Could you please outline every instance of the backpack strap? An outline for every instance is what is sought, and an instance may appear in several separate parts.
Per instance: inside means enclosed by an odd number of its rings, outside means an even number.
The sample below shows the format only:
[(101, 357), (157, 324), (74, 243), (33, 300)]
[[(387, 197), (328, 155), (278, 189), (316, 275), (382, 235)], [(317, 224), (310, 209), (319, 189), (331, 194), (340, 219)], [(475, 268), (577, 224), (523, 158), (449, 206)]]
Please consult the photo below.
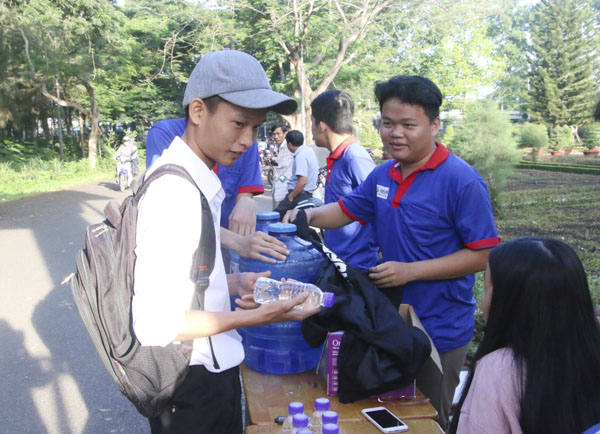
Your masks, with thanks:
[[(187, 170), (181, 166), (171, 164), (167, 164), (158, 168), (144, 179), (142, 183), (134, 194), (133, 198), (135, 206), (137, 204), (152, 182), (162, 176), (169, 174), (179, 176), (187, 180), (197, 188), (200, 194), (202, 213), (202, 226), (201, 235), (198, 247), (195, 252), (190, 273), (190, 278), (195, 284), (195, 292), (192, 301), (191, 310), (204, 310), (205, 293), (210, 283), (209, 277), (214, 268), (216, 251), (216, 237), (211, 209), (205, 196)], [(215, 369), (219, 369), (219, 365), (215, 356), (211, 338), (208, 338)], [(193, 340), (186, 340), (183, 344), (191, 348), (193, 345)]]

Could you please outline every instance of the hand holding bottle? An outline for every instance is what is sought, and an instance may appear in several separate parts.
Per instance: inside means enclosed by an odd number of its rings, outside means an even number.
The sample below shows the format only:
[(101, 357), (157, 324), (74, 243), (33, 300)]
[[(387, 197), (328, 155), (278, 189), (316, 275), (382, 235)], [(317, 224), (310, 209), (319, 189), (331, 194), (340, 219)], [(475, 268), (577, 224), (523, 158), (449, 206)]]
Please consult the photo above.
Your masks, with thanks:
[(321, 309), (320, 307), (308, 310), (293, 309), (295, 307), (301, 305), (309, 298), (309, 293), (305, 292), (291, 299), (285, 300), (278, 300), (268, 304), (260, 304), (255, 302), (252, 294), (244, 295), (241, 299), (235, 300), (239, 307), (235, 310), (250, 309), (255, 309), (256, 313), (261, 313), (256, 319), (257, 322), (253, 325), (258, 325), (286, 321), (300, 321), (319, 312)]

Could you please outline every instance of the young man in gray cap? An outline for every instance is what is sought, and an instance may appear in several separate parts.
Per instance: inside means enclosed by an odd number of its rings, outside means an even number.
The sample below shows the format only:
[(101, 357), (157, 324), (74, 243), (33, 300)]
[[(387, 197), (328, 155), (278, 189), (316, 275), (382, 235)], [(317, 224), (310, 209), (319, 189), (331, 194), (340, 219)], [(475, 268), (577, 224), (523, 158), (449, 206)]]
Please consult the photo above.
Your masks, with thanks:
[[(270, 273), (246, 273), (226, 276), (221, 256), (219, 237), (220, 205), (225, 195), (218, 178), (212, 170), (215, 164), (230, 166), (251, 146), (268, 110), (291, 115), (297, 108), (296, 101), (271, 90), (266, 74), (257, 60), (246, 53), (224, 50), (204, 55), (193, 70), (186, 88), (183, 101), (187, 114), (187, 127), (181, 138), (176, 137), (169, 147), (147, 172), (167, 164), (181, 165), (188, 171), (205, 196), (212, 212), (216, 241), (215, 263), (205, 295), (204, 310), (190, 310), (194, 289), (190, 274), (194, 255), (199, 243), (202, 227), (200, 194), (194, 186), (184, 179), (171, 175), (164, 176), (152, 183), (139, 203), (137, 228), (134, 294), (132, 305), (134, 330), (142, 345), (166, 345), (171, 342), (193, 339), (193, 349), (189, 373), (175, 393), (169, 406), (157, 417), (150, 419), (152, 433), (241, 433), (243, 429), (241, 413), (241, 391), (238, 366), (244, 358), (244, 351), (236, 328), (289, 320), (301, 320), (317, 311), (304, 312), (291, 309), (305, 300), (303, 296), (258, 307), (251, 299), (251, 290), (256, 278)], [(229, 292), (245, 296), (239, 304), (248, 310), (231, 311)]]

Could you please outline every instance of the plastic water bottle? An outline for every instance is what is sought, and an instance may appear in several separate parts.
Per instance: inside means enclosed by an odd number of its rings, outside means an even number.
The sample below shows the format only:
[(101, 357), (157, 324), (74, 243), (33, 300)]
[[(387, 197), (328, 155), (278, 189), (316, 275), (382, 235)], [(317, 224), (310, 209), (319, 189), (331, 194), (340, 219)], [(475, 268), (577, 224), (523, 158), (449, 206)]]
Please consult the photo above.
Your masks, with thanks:
[(332, 411), (324, 411), (322, 415), (322, 423), (323, 425), (330, 424), (337, 424), (338, 422), (338, 415), (336, 412)]
[(304, 411), (304, 405), (300, 402), (290, 402), (288, 406), (288, 416), (283, 423), (282, 428), (282, 433), (290, 434), (294, 434), (293, 416), (297, 414), (302, 414)]
[(303, 429), (307, 429), (309, 421), (309, 417), (303, 413), (298, 413), (300, 414), (295, 414), (293, 417), (293, 421), (294, 433), (297, 433)]
[(329, 399), (325, 398), (315, 398), (314, 410), (309, 421), (309, 426), (312, 433), (320, 434), (322, 430), (323, 423), (322, 418), (323, 413), (330, 409), (330, 403)]
[(324, 425), (323, 426), (322, 434), (340, 434), (339, 426), (336, 424), (329, 423)]
[(308, 310), (316, 308), (320, 306), (328, 307), (332, 307), (334, 303), (334, 294), (329, 292), (323, 292), (316, 286), (312, 284), (295, 281), (290, 281), (282, 282), (272, 279), (263, 277), (259, 277), (256, 282), (254, 288), (254, 301), (260, 304), (266, 304), (278, 300), (288, 300), (306, 291), (310, 292), (308, 299), (301, 305), (295, 307), (295, 309)]

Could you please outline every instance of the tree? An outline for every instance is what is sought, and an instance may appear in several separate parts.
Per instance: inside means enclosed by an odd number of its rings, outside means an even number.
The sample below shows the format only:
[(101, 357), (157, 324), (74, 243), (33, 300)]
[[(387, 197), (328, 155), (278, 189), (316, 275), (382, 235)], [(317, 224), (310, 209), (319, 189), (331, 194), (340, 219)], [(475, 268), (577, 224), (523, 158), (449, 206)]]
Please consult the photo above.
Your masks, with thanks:
[(531, 44), (530, 53), (531, 57), (529, 107), (533, 119), (541, 122), (550, 127), (566, 125), (571, 127), (574, 135), (578, 138), (577, 131), (578, 127), (587, 122), (596, 98), (597, 87), (596, 76), (598, 71), (597, 56), (598, 47), (595, 26), (595, 17), (588, 1), (570, 0), (543, 0), (533, 8), (531, 19)]
[(388, 62), (398, 73), (423, 75), (429, 78), (439, 86), (445, 97), (444, 108), (463, 108), (466, 101), (481, 98), (481, 93), (487, 89), (493, 89), (495, 84), (501, 77), (504, 66), (502, 57), (497, 53), (489, 35), (490, 18), (499, 14), (503, 10), (497, 2), (486, 0), (479, 2), (468, 0), (451, 1), (447, 0), (440, 0), (433, 3), (424, 3), (419, 7), (410, 9), (406, 16), (396, 24), (393, 43), (398, 47), (398, 54)]
[(519, 6), (517, 2), (512, 2), (511, 6), (505, 8), (497, 14), (490, 17), (490, 25), (488, 29), (488, 35), (492, 40), (494, 47), (494, 54), (502, 59), (504, 68), (501, 76), (497, 82), (493, 97), (499, 104), (501, 109), (518, 110), (525, 113), (525, 105), (527, 101), (528, 71), (529, 65), (527, 57), (528, 41), (527, 43), (530, 6)]
[[(310, 101), (330, 86), (343, 67), (368, 54), (365, 45), (361, 45), (380, 20), (385, 9), (396, 3), (391, 0), (351, 0), (342, 2), (338, 0), (296, 0), (288, 2), (278, 2), (266, 0), (246, 0), (242, 2), (230, 2), (230, 8), (238, 11), (237, 19), (240, 24), (247, 26), (248, 37), (242, 42), (246, 50), (254, 54), (267, 68), (268, 72), (280, 89), (290, 91), (299, 99), (303, 108), (298, 114), (289, 118), (291, 124), (295, 127), (303, 124), (307, 143), (312, 141), (310, 122)], [(408, 8), (418, 3), (422, 0), (412, 0), (394, 8)]]
[(207, 52), (225, 48), (233, 48), (243, 36), (239, 27), (234, 21), (232, 11), (209, 7), (203, 2), (191, 2), (184, 0), (167, 1), (163, 0), (139, 0), (135, 2), (127, 2), (122, 10), (127, 18), (124, 30), (134, 42), (134, 47), (122, 61), (123, 65), (121, 77), (114, 77), (115, 84), (107, 87), (106, 114), (108, 120), (128, 123), (133, 122), (139, 123), (145, 128), (149, 128), (153, 122), (182, 114), (181, 102), (187, 80), (200, 56)]
[(540, 149), (548, 144), (548, 134), (547, 129), (544, 125), (531, 123), (528, 123), (522, 127), (519, 144), (522, 147), (532, 147), (532, 160), (535, 161), (538, 149)]
[(568, 125), (565, 125), (553, 127), (550, 134), (549, 144), (549, 148), (554, 151), (561, 150), (572, 147), (574, 141), (572, 132)]
[(88, 143), (88, 155), (91, 167), (95, 166), (98, 140), (100, 135), (99, 119), (100, 109), (96, 94), (96, 89), (99, 83), (103, 82), (108, 74), (118, 68), (118, 61), (123, 50), (127, 50), (128, 46), (121, 38), (122, 17), (109, 1), (80, 0), (74, 3), (66, 0), (55, 1), (43, 0), (33, 0), (23, 3), (16, 1), (10, 3), (11, 16), (8, 22), (12, 31), (22, 38), (21, 44), (14, 49), (20, 49), (25, 55), (30, 77), (40, 87), (42, 95), (51, 101), (63, 107), (70, 107), (84, 115), (90, 123), (91, 127)]
[(591, 150), (596, 147), (600, 147), (600, 125), (596, 123), (592, 124), (587, 124), (581, 127), (579, 133), (582, 141), (585, 147), (589, 150)]
[(494, 102), (486, 101), (480, 101), (467, 107), (464, 121), (457, 125), (453, 141), (448, 144), (450, 149), (477, 169), (488, 185), (493, 208), (497, 212), (500, 207), (500, 197), (514, 166), (518, 163), (520, 156), (513, 134), (513, 127), (507, 114), (499, 110)]

